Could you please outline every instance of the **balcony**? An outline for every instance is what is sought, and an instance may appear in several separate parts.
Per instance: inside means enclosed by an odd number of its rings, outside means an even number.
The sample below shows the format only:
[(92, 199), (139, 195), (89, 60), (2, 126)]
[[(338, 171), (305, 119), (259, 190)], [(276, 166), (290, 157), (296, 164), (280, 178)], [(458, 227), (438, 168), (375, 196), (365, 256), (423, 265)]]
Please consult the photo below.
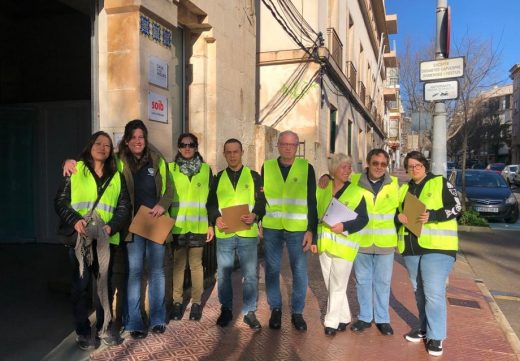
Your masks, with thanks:
[(384, 61), (385, 67), (390, 68), (396, 68), (398, 65), (397, 59), (396, 52), (392, 50), (393, 51), (387, 52), (389, 53), (384, 53)]
[(385, 18), (388, 34), (396, 34), (398, 33), (397, 20), (397, 14), (387, 14)]
[(338, 66), (341, 67), (342, 63), (342, 59), (343, 47), (342, 42), (341, 42), (337, 33), (334, 28), (327, 28), (327, 46), (332, 58), (333, 58)]
[(346, 61), (346, 73), (348, 81), (352, 87), (353, 88), (355, 89), (356, 85), (357, 77), (357, 71), (352, 61)]

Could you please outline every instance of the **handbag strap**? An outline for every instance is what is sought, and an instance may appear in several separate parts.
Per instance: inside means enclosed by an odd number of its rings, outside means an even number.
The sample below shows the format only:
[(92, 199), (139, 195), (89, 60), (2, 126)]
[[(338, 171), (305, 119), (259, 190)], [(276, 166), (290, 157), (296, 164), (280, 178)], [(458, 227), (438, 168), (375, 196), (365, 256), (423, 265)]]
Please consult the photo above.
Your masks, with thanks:
[(95, 202), (94, 203), (93, 207), (91, 209), (88, 214), (88, 217), (91, 217), (102, 196), (110, 183), (112, 179), (117, 172), (117, 171), (111, 175), (105, 182), (102, 187)]

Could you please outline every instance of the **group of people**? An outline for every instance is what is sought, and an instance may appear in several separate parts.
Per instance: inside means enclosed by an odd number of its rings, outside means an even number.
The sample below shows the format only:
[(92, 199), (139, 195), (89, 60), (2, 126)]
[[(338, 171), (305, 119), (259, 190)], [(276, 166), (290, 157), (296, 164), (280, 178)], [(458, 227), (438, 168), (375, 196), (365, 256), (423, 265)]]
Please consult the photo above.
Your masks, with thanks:
[[(134, 338), (145, 338), (149, 331), (162, 334), (170, 317), (166, 316), (164, 259), (166, 246), (128, 232), (128, 224), (141, 205), (149, 207), (151, 216), (158, 217), (166, 213), (176, 220), (172, 232), (173, 266), (173, 303), (171, 319), (180, 320), (184, 314), (183, 291), (185, 269), (188, 262), (192, 281), (190, 319), (196, 321), (202, 318), (203, 269), (202, 256), (204, 245), (216, 238), (218, 297), (222, 306), (216, 324), (225, 328), (233, 319), (233, 294), (231, 277), (237, 254), (242, 275), (243, 294), (242, 309), (243, 321), (254, 331), (262, 328), (255, 314), (258, 295), (258, 249), (259, 235), (263, 239), (266, 291), (271, 314), (268, 325), (272, 330), (282, 327), (282, 295), (280, 289), (280, 274), (283, 249), (287, 248), (292, 275), (291, 322), (295, 330), (304, 331), (308, 328), (303, 315), (308, 284), (307, 258), (309, 253), (318, 253), (328, 297), (324, 326), (325, 335), (331, 336), (350, 327), (353, 332), (362, 332), (374, 322), (382, 335), (393, 335), (389, 312), (390, 288), (395, 248), (402, 254), (415, 292), (419, 316), (419, 326), (407, 334), (406, 339), (412, 342), (427, 341), (428, 352), (433, 355), (442, 355), (442, 342), (446, 337), (445, 283), (455, 260), (458, 245), (456, 218), (461, 209), (456, 191), (444, 178), (430, 173), (428, 161), (420, 152), (411, 152), (405, 158), (404, 165), (412, 180), (399, 188), (397, 179), (388, 173), (389, 154), (381, 148), (368, 152), (366, 172), (352, 174), (352, 159), (344, 154), (334, 154), (329, 161), (329, 174), (321, 177), (317, 187), (315, 169), (304, 159), (296, 157), (299, 143), (298, 135), (290, 130), (280, 133), (277, 144), (279, 158), (265, 161), (260, 174), (242, 164), (243, 147), (239, 139), (229, 138), (222, 148), (227, 167), (215, 176), (198, 151), (198, 138), (189, 132), (178, 138), (178, 152), (173, 162), (169, 164), (149, 142), (145, 125), (141, 120), (132, 120), (126, 126), (118, 154), (114, 155), (112, 141), (105, 132), (96, 132), (77, 161), (67, 160), (64, 165), (65, 180), (56, 197), (56, 209), (63, 222), (72, 225), (78, 234), (78, 241), (70, 253), (74, 270), (72, 293), (78, 346), (83, 349), (90, 347), (90, 331), (86, 295), (90, 277), (99, 277), (101, 269), (98, 250), (101, 243), (110, 244), (108, 257), (120, 243), (125, 247), (128, 263), (126, 299), (124, 303), (124, 328)], [(403, 211), (406, 193), (416, 195), (427, 207), (418, 220), (424, 225), (418, 238), (405, 227), (409, 221)], [(358, 214), (353, 220), (328, 225), (321, 221), (333, 197)], [(110, 346), (121, 342), (118, 332), (109, 329), (111, 312), (98, 306), (97, 327), (101, 340)], [(240, 231), (229, 231), (221, 209), (246, 204), (249, 212), (240, 216), (240, 221), (249, 226)], [(347, 288), (352, 268), (355, 274), (359, 315), (353, 323), (347, 297)], [(143, 318), (141, 290), (145, 261), (148, 273), (149, 317)], [(108, 304), (113, 294), (108, 281)], [(98, 232), (91, 232), (93, 222)]]

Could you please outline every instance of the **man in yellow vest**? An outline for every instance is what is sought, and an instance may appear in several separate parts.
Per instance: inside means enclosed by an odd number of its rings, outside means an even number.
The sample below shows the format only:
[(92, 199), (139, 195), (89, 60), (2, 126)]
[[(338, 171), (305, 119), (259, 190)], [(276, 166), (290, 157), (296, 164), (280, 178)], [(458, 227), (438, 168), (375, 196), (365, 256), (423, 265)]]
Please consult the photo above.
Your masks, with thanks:
[(291, 302), (292, 315), (291, 320), (294, 327), (300, 331), (304, 331), (308, 328), (302, 314), (305, 304), (305, 299), (308, 285), (307, 264), (307, 252), (313, 244), (312, 251), (316, 251), (315, 240), (317, 225), (316, 188), (315, 173), (313, 167), (304, 159), (296, 158), (299, 141), (298, 135), (291, 131), (285, 131), (279, 134), (278, 145), (279, 159), (267, 160), (264, 164), (262, 170), (263, 188), (266, 200), (266, 213), (262, 221), (265, 252), (265, 267), (266, 289), (271, 312), (269, 323), (270, 329), (279, 329), (281, 325), (282, 296), (280, 290), (280, 271), (284, 242), (287, 246), (293, 279)]
[(396, 213), (399, 203), (399, 188), (397, 178), (390, 176), (387, 170), (390, 157), (384, 149), (372, 149), (367, 156), (367, 171), (360, 174), (353, 174), (350, 181), (364, 189), (369, 219), (369, 223), (364, 229), (357, 233), (360, 245), (359, 252), (354, 262), (354, 268), (357, 284), (357, 297), (360, 309), (357, 321), (351, 325), (351, 330), (355, 332), (363, 332), (374, 320), (379, 331), (386, 336), (393, 335), (393, 330), (390, 324), (389, 307), (389, 299), (395, 247), (397, 246)]
[[(258, 228), (255, 222), (265, 214), (265, 198), (261, 190), (261, 180), (260, 175), (242, 164), (243, 151), (241, 141), (231, 138), (224, 143), (224, 154), (228, 167), (218, 173), (208, 195), (208, 208), (210, 222), (216, 225), (217, 253), (218, 295), (221, 306), (221, 312), (216, 324), (222, 327), (227, 326), (232, 319), (233, 293), (231, 275), (233, 270), (236, 252), (239, 259), (243, 282), (243, 302), (242, 306), (243, 320), (252, 330), (260, 330), (261, 326), (255, 315), (257, 305), (258, 285), (257, 256), (258, 234)], [(222, 217), (221, 209), (245, 204), (249, 207), (249, 213), (241, 216), (239, 220), (250, 227), (249, 229), (231, 232)]]

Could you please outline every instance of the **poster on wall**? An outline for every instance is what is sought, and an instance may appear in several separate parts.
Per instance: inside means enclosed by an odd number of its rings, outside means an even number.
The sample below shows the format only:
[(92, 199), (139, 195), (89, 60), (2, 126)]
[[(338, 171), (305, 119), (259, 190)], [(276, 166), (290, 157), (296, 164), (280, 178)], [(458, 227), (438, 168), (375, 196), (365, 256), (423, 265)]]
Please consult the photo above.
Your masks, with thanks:
[(168, 99), (167, 97), (150, 91), (148, 95), (148, 116), (150, 120), (156, 121), (164, 123), (168, 123)]
[(168, 89), (168, 66), (167, 62), (159, 58), (150, 55), (149, 60), (149, 83), (163, 88)]

